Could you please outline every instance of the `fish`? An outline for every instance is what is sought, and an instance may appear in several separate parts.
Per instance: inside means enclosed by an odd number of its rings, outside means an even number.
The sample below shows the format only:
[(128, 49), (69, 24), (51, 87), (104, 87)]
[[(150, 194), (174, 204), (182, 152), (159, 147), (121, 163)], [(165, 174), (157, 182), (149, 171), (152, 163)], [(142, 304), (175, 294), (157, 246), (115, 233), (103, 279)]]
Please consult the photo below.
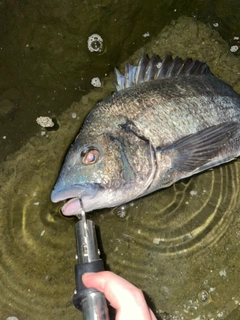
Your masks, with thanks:
[(240, 154), (240, 95), (231, 88), (228, 84), (214, 76), (205, 62), (201, 62), (190, 58), (183, 59), (177, 56), (174, 58), (168, 54), (162, 59), (154, 53), (150, 59), (144, 52), (137, 65), (126, 64), (124, 75), (115, 69), (116, 81), (115, 92), (95, 106), (87, 116), (79, 132), (67, 154), (56, 183), (51, 193), (51, 199), (54, 203), (67, 200), (62, 209), (62, 213), (67, 216), (76, 215), (81, 211), (80, 198), (85, 212), (105, 208), (115, 207), (147, 195), (160, 189), (168, 187), (180, 180), (194, 175), (211, 168), (236, 159)]

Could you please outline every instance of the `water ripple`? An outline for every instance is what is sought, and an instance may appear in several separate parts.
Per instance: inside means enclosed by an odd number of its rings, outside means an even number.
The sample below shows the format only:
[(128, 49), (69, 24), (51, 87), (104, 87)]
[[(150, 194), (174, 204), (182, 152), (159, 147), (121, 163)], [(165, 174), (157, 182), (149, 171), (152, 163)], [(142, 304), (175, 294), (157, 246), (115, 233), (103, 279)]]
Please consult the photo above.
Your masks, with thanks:
[[(133, 209), (134, 213), (137, 218), (132, 225), (128, 227), (128, 231), (143, 248), (150, 248), (167, 255), (179, 253), (185, 254), (191, 251), (198, 250), (214, 243), (226, 232), (233, 218), (230, 211), (235, 208), (238, 196), (236, 191), (239, 187), (239, 182), (234, 178), (239, 174), (237, 163), (230, 166), (227, 165), (197, 176), (186, 182), (179, 182), (172, 188), (164, 190), (154, 195), (138, 201), (136, 204), (137, 208)], [(137, 209), (141, 206), (141, 210)]]
[[(146, 289), (148, 295), (156, 305), (180, 319), (194, 319), (201, 315), (211, 315), (215, 319), (220, 309), (225, 314), (236, 307), (235, 303), (240, 300), (237, 276), (240, 271), (239, 261), (240, 229), (240, 220), (238, 212), (239, 200), (239, 162), (237, 161), (177, 183), (171, 187), (139, 200), (135, 201), (133, 206), (127, 206), (128, 214), (125, 219), (125, 224), (122, 219), (118, 226), (112, 223), (112, 217), (105, 216), (104, 221), (100, 220), (103, 242), (103, 246), (107, 252), (107, 263), (114, 271), (133, 282), (138, 286)], [(204, 303), (199, 299), (203, 292), (208, 296), (208, 303)], [(104, 239), (105, 226), (111, 238)], [(225, 306), (222, 301), (230, 301)]]

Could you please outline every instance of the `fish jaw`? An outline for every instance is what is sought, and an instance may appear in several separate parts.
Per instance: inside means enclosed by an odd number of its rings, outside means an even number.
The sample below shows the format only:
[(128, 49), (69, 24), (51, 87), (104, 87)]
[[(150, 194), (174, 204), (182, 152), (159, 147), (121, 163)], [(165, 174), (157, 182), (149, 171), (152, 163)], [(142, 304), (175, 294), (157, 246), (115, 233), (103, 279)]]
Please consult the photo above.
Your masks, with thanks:
[(51, 194), (51, 201), (55, 203), (69, 199), (71, 199), (63, 206), (62, 211), (63, 214), (68, 216), (73, 215), (79, 215), (80, 205), (79, 199), (80, 197), (85, 211), (87, 212), (91, 211), (95, 209), (95, 205), (97, 202), (98, 195), (102, 188), (99, 184), (92, 184), (87, 186), (77, 185), (73, 185), (66, 188), (59, 188), (56, 185)]
[[(51, 194), (51, 200), (56, 203), (61, 201), (68, 200), (63, 206), (61, 210), (64, 216), (70, 216), (77, 215), (81, 214), (83, 208), (85, 212), (90, 212), (90, 211), (118, 206), (128, 202), (142, 195), (140, 193), (141, 187), (140, 187), (137, 193), (133, 185), (124, 186), (124, 188), (112, 189), (106, 189), (99, 184), (94, 184), (90, 185), (86, 185), (74, 185), (64, 189), (57, 189), (55, 185), (55, 187)], [(82, 208), (79, 200), (81, 197)]]

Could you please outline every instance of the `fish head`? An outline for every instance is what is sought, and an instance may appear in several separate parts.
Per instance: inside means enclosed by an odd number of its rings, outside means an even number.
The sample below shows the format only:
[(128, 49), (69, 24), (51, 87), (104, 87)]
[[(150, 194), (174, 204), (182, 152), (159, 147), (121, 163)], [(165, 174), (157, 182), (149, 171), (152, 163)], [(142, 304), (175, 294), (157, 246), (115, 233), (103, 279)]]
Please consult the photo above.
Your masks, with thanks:
[(148, 141), (143, 140), (132, 133), (120, 128), (118, 132), (104, 132), (96, 134), (83, 129), (77, 137), (70, 148), (63, 165), (58, 179), (51, 194), (51, 201), (56, 202), (71, 199), (63, 206), (62, 211), (64, 215), (74, 215), (79, 214), (80, 206), (79, 198), (81, 198), (84, 210), (87, 212), (97, 209), (117, 206), (130, 201), (142, 195), (151, 182), (154, 170), (155, 171), (153, 151)]

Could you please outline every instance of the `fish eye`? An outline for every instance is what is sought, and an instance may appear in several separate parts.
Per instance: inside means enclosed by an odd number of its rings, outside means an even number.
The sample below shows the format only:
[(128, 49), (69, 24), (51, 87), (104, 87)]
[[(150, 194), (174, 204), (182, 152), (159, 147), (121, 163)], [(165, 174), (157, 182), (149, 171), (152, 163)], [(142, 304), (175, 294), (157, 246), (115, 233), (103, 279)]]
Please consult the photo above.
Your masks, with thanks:
[(87, 165), (96, 163), (98, 161), (100, 152), (95, 148), (93, 147), (88, 147), (88, 148), (82, 151), (81, 154), (82, 163)]

